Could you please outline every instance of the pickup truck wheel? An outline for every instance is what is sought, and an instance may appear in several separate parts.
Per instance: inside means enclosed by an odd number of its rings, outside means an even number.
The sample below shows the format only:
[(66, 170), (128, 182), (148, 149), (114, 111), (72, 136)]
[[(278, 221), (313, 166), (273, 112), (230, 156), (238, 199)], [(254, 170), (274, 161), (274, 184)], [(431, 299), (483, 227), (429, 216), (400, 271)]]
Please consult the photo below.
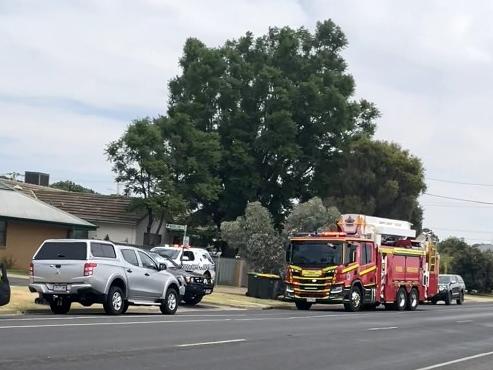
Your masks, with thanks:
[(396, 295), (396, 299), (395, 306), (396, 310), (401, 311), (402, 311), (406, 308), (407, 304), (407, 295), (406, 291), (402, 286), (398, 291)]
[(409, 294), (407, 302), (407, 306), (406, 309), (410, 311), (415, 311), (417, 308), (419, 303), (419, 299), (417, 290), (414, 287)]
[(456, 302), (458, 305), (462, 305), (464, 301), (464, 293), (462, 292), (461, 291), (459, 297), (456, 301)]
[(197, 304), (202, 300), (203, 296), (201, 295), (193, 295), (191, 296), (185, 296), (183, 299), (186, 304), (192, 306)]
[(109, 315), (121, 315), (124, 311), (124, 298), (123, 293), (121, 288), (117, 286), (111, 286), (105, 300), (103, 305), (105, 312)]
[(69, 312), (71, 305), (71, 301), (67, 299), (63, 298), (58, 298), (58, 299), (50, 301), (50, 306), (52, 313), (57, 314), (66, 314)]
[(349, 302), (345, 303), (344, 304), (345, 311), (350, 312), (356, 312), (360, 310), (362, 306), (362, 294), (360, 288), (357, 286), (353, 286), (351, 289), (349, 297)]
[(176, 313), (178, 306), (179, 301), (178, 296), (178, 294), (174, 288), (169, 288), (166, 293), (165, 299), (163, 303), (161, 304), (160, 309), (163, 314), (168, 315), (172, 315)]
[(448, 291), (446, 296), (445, 299), (445, 303), (446, 305), (450, 305), (452, 302), (452, 295), (450, 291)]
[(296, 308), (299, 310), (310, 310), (312, 303), (305, 301), (295, 301)]

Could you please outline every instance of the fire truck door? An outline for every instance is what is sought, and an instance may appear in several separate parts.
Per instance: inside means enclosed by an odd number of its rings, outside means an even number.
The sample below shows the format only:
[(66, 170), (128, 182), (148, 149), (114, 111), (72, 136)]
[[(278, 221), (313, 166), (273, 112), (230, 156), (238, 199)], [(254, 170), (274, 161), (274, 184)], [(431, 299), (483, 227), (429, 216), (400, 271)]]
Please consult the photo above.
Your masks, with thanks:
[(361, 245), (360, 262), (359, 275), (362, 283), (366, 289), (374, 288), (376, 281), (376, 252), (373, 243), (362, 243)]

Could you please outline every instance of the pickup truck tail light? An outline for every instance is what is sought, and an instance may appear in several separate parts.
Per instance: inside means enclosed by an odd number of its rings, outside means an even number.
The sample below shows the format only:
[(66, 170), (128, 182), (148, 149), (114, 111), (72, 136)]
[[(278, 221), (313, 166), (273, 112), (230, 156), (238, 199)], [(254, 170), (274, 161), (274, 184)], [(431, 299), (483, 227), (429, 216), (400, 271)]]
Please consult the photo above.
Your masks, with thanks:
[(32, 277), (34, 277), (34, 267), (32, 262), (31, 261), (29, 268), (29, 275)]
[(95, 268), (96, 268), (97, 264), (95, 263), (85, 263), (84, 266), (84, 276), (92, 276)]

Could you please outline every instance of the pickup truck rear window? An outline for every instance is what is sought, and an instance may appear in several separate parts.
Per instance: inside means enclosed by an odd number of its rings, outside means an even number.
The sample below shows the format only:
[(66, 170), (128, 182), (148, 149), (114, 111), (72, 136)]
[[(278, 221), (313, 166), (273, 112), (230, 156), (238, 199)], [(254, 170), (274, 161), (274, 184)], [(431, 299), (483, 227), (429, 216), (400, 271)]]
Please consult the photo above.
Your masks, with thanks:
[(46, 242), (39, 251), (34, 258), (36, 260), (85, 260), (87, 256), (87, 244), (82, 242)]

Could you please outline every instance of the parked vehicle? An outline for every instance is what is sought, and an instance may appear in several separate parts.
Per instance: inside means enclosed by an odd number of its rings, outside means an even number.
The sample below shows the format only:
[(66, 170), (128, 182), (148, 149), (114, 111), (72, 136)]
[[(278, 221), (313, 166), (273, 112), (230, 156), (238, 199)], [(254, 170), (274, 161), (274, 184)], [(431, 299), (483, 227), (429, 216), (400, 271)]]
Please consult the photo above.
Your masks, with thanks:
[(0, 306), (2, 306), (7, 305), (10, 301), (11, 292), (6, 267), (3, 263), (0, 263), (0, 270), (1, 274), (0, 281)]
[(107, 314), (115, 315), (125, 313), (130, 305), (152, 305), (159, 306), (163, 314), (175, 314), (180, 298), (180, 287), (176, 278), (166, 270), (166, 265), (159, 265), (145, 252), (133, 247), (116, 245), (107, 241), (68, 239), (66, 240), (48, 240), (43, 243), (34, 255), (30, 268), (30, 291), (39, 293), (40, 299), (48, 302), (54, 314), (64, 314), (69, 312), (72, 302), (78, 302), (85, 306), (90, 306), (94, 304), (103, 304), (104, 309)]
[(415, 241), (415, 231), (408, 222), (361, 215), (343, 215), (338, 222), (338, 232), (305, 233), (292, 237), (286, 255), (288, 266), (285, 273), (285, 298), (294, 302), (299, 310), (308, 310), (313, 303), (342, 303), (346, 311), (357, 311), (364, 308), (372, 309), (383, 303), (386, 309), (415, 310), (418, 304), (434, 297), (438, 290), (439, 264), (437, 250), (429, 235), (422, 235)]
[(167, 271), (175, 275), (179, 282), (185, 286), (185, 293), (181, 299), (188, 305), (195, 305), (199, 303), (205, 295), (211, 294), (213, 291), (213, 286), (211, 282), (206, 280), (203, 275), (192, 272), (189, 272), (185, 270), (168, 256), (162, 256), (154, 252), (150, 252), (150, 254), (157, 262), (166, 264), (168, 267)]
[(439, 301), (444, 301), (446, 305), (450, 305), (454, 299), (456, 303), (460, 305), (464, 302), (464, 296), (466, 289), (465, 283), (460, 275), (441, 274), (439, 277), (439, 290), (438, 294), (433, 297), (432, 302), (434, 305)]
[(154, 252), (164, 257), (166, 256), (173, 260), (177, 264), (187, 271), (203, 275), (206, 280), (206, 284), (210, 284), (214, 285), (215, 277), (215, 263), (207, 250), (200, 248), (176, 246), (172, 247), (164, 246), (166, 247), (153, 247), (150, 252)]

